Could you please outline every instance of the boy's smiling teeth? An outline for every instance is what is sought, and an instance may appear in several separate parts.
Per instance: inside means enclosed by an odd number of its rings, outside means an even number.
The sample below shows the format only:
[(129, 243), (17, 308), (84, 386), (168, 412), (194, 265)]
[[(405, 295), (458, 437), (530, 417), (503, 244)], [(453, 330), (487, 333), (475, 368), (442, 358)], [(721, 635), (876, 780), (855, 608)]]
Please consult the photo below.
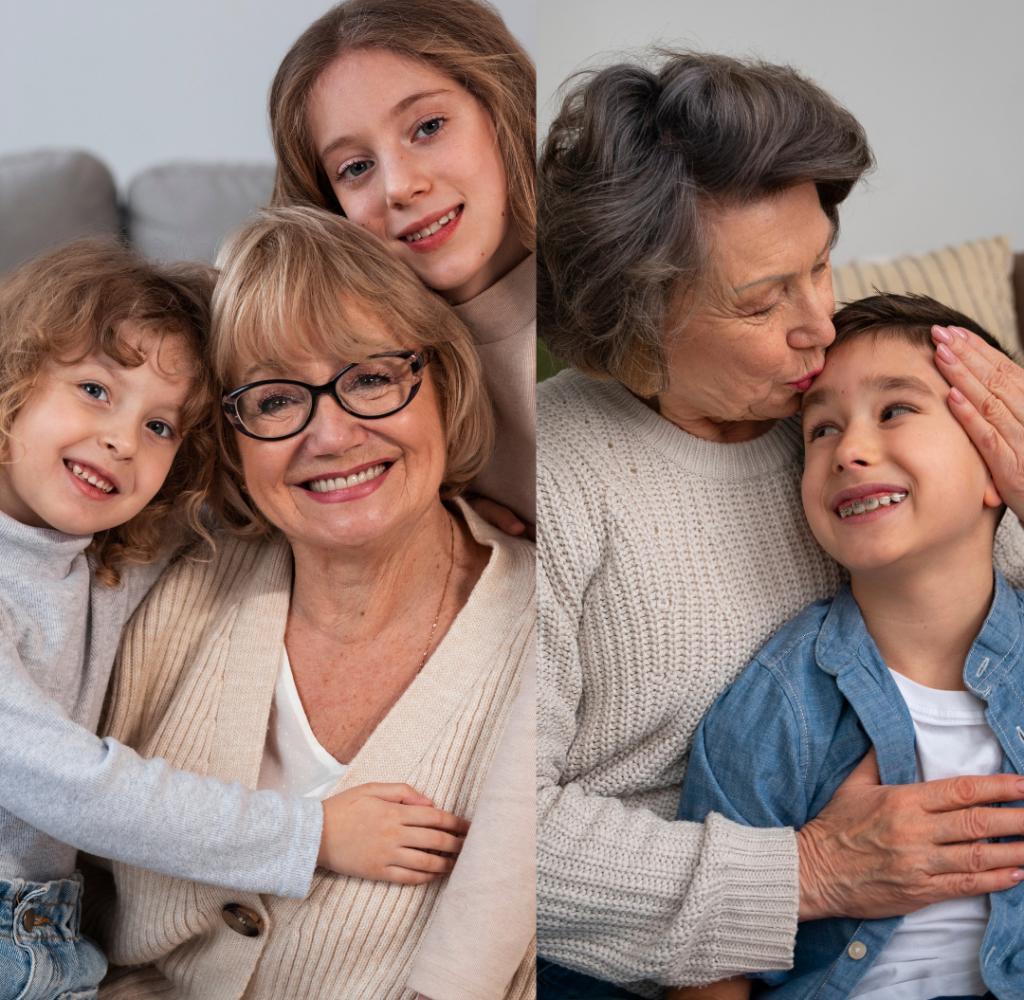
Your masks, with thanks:
[(308, 490), (320, 493), (351, 487), (373, 479), (383, 473), (388, 466), (383, 463), (345, 477), (341, 477), (312, 480), (308, 481)]
[(900, 503), (907, 495), (906, 491), (858, 500), (839, 508), (837, 512), (841, 518), (864, 513), (874, 510), (881, 506), (883, 507)]
[(462, 209), (460, 205), (430, 225), (408, 236), (401, 237), (401, 239), (407, 242), (415, 242), (433, 234), (455, 219)]
[(78, 478), (96, 487), (105, 493), (110, 493), (114, 491), (114, 486), (94, 473), (84, 469), (76, 463), (69, 463), (65, 462), (66, 467)]

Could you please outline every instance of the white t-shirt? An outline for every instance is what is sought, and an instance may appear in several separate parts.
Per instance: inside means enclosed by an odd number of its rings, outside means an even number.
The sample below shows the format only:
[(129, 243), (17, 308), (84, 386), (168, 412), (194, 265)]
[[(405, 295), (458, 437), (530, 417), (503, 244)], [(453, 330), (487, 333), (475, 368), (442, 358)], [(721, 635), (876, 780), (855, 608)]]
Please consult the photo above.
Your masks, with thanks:
[(339, 762), (319, 743), (310, 726), (293, 678), (286, 649), (282, 646), (282, 654), (257, 788), (273, 790), (283, 794), (324, 799), (348, 766)]
[[(990, 912), (988, 894), (932, 904), (907, 916), (851, 996), (879, 1000), (929, 1000), (934, 997), (983, 995), (987, 990), (980, 969), (980, 951)], [(1001, 746), (984, 717), (986, 703), (967, 691), (949, 691), (927, 688), (891, 670), (909, 710), (915, 729), (916, 781), (926, 781), (961, 775), (986, 775), (1001, 772), (1003, 755)]]

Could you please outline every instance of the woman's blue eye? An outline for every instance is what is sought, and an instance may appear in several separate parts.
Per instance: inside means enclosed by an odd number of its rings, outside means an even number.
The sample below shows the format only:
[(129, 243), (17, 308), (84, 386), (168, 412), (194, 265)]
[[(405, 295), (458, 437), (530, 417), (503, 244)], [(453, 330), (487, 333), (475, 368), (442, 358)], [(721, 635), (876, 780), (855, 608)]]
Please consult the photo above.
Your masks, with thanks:
[(339, 178), (345, 180), (357, 180), (367, 172), (373, 164), (373, 160), (360, 160), (347, 164), (338, 174)]
[(445, 119), (439, 116), (428, 120), (419, 125), (415, 134), (425, 137), (431, 136), (437, 133), (444, 123)]
[(105, 402), (109, 400), (107, 390), (101, 385), (97, 383), (88, 382), (79, 385), (85, 393), (94, 399)]
[(172, 427), (163, 421), (155, 420), (147, 423), (147, 427), (159, 436), (165, 438), (169, 439), (174, 437), (174, 431)]

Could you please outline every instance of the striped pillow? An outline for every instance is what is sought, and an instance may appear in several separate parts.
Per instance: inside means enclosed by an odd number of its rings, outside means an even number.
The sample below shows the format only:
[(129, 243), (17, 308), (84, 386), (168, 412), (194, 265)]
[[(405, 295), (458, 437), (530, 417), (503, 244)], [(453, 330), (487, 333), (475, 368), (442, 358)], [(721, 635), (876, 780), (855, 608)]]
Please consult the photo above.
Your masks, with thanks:
[(833, 270), (833, 284), (837, 308), (842, 304), (872, 295), (876, 291), (925, 294), (973, 318), (1014, 354), (1020, 354), (1021, 345), (1018, 335), (1012, 282), (1013, 253), (1006, 235), (970, 242), (919, 256), (906, 256), (881, 264), (852, 263)]

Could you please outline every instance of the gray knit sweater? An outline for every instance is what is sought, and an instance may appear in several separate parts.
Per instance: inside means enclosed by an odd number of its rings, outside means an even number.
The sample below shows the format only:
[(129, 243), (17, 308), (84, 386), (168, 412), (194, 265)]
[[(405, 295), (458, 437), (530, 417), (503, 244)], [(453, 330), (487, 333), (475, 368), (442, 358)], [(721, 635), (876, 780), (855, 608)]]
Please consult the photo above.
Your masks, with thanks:
[(121, 630), (160, 572), (160, 564), (131, 568), (117, 589), (97, 582), (85, 550), (92, 538), (27, 527), (0, 513), (0, 877), (43, 881), (67, 877), (75, 870), (76, 848), (176, 876), (232, 887), (301, 898), (308, 892), (319, 846), (323, 810), (319, 802), (249, 790), (171, 768), (161, 760), (146, 761), (116, 741), (95, 735)]
[[(768, 434), (747, 443), (719, 444), (694, 438), (659, 416), (620, 386), (565, 372), (539, 386), (538, 556), (538, 952), (546, 958), (656, 997), (655, 983), (698, 984), (743, 972), (785, 968), (791, 964), (798, 900), (797, 851), (792, 830), (745, 828), (713, 814), (704, 824), (672, 822), (694, 730), (712, 703), (769, 637), (809, 602), (835, 594), (841, 570), (818, 546), (804, 520), (800, 496), (802, 449), (798, 419), (780, 421)], [(1024, 568), (1024, 535), (1016, 518), (1007, 516), (997, 538), (997, 564), (1015, 582)]]

